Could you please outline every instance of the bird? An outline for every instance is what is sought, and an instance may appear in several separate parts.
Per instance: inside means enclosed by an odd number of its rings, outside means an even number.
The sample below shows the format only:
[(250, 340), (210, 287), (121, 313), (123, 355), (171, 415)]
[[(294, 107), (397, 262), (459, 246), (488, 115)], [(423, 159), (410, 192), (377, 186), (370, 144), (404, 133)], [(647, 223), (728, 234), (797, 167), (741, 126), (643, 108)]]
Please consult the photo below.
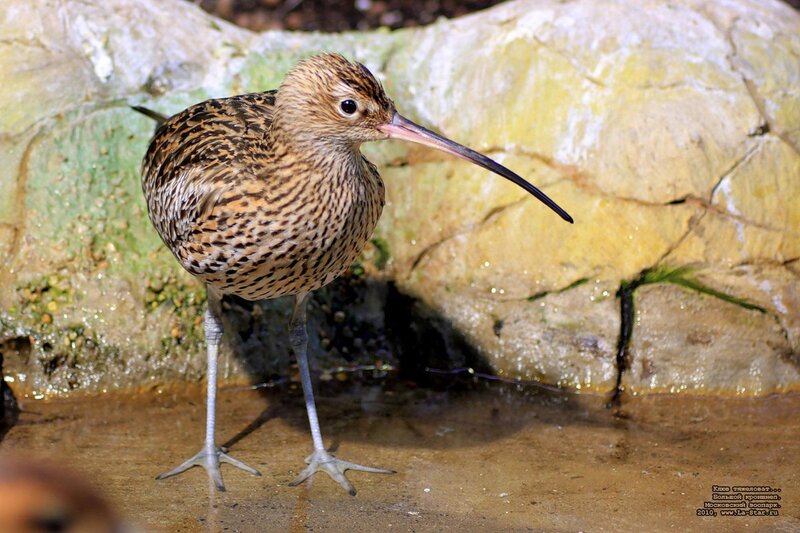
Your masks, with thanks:
[(158, 480), (174, 476), (194, 466), (204, 467), (217, 490), (225, 491), (219, 463), (228, 463), (256, 476), (261, 473), (220, 449), (215, 442), (215, 412), (218, 347), (222, 336), (221, 297), (231, 294), (252, 301), (288, 296), (295, 298), (289, 326), (290, 344), (298, 363), (313, 447), (304, 469), (289, 485), (295, 486), (322, 470), (353, 496), (357, 493), (344, 474), (348, 470), (389, 474), (395, 471), (348, 462), (335, 456), (324, 447), (315, 403), (307, 352), (306, 310), (309, 294), (333, 281), (351, 267), (371, 237), (385, 204), (385, 187), (377, 169), (359, 150), (363, 142), (397, 139), (423, 144), (469, 161), (502, 176), (527, 191), (571, 224), (570, 215), (532, 184), (492, 159), (424, 128), (399, 114), (377, 78), (362, 64), (328, 51), (302, 60), (289, 70), (276, 90), (205, 100), (168, 118), (139, 106), (134, 109), (160, 121), (142, 163), (142, 187), (150, 220), (163, 241), (182, 267), (205, 284), (208, 304), (204, 316), (207, 363), (206, 437), (200, 452), (178, 466), (158, 476)]

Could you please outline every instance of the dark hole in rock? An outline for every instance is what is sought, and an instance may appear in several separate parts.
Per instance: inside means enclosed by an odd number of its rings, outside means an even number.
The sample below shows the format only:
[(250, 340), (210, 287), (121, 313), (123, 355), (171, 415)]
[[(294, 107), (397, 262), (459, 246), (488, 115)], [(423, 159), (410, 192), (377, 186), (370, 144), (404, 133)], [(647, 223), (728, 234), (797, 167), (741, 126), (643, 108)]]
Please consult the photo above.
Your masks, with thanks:
[(493, 328), (493, 332), (495, 336), (500, 337), (504, 324), (504, 320), (500, 319), (498, 319), (494, 321)]
[(29, 357), (32, 349), (30, 337), (26, 336), (20, 336), (16, 337), (12, 337), (0, 342), (0, 441), (5, 434), (17, 421), (19, 413), (19, 408), (15, 397), (12, 390), (6, 382), (3, 372), (4, 362), (12, 357), (18, 357), (25, 360)]

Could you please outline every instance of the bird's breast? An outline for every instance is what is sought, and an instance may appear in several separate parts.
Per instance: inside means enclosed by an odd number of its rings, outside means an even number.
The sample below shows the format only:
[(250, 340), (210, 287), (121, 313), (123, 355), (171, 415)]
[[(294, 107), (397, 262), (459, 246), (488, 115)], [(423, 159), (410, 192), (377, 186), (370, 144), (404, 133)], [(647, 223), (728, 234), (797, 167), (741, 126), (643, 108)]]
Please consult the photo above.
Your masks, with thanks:
[(372, 235), (384, 205), (384, 186), (374, 167), (364, 161), (364, 172), (360, 174), (294, 177), (266, 189), (261, 197), (242, 197), (226, 203), (224, 196), (210, 215), (209, 227), (212, 231), (197, 234), (210, 243), (206, 250), (218, 250), (223, 242), (230, 253), (221, 255), (216, 251), (206, 255), (206, 260), (193, 269), (190, 264), (187, 269), (224, 294), (234, 294), (249, 300), (265, 299), (315, 290), (329, 283), (352, 265)]

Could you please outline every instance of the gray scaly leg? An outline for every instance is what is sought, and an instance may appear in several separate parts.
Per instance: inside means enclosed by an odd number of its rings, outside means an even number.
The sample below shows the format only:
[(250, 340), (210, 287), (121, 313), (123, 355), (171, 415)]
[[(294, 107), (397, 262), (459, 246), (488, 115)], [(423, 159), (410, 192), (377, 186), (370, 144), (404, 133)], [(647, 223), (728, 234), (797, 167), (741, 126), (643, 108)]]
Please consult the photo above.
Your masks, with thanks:
[(175, 468), (159, 475), (156, 479), (161, 480), (181, 473), (195, 466), (200, 466), (206, 469), (209, 477), (220, 492), (225, 490), (220, 470), (220, 463), (228, 463), (249, 473), (258, 476), (262, 475), (257, 470), (232, 457), (217, 447), (215, 443), (215, 416), (216, 394), (217, 360), (219, 345), (223, 332), (222, 323), (219, 317), (219, 302), (209, 291), (208, 308), (205, 314), (205, 331), (207, 346), (208, 367), (207, 378), (207, 404), (206, 433), (204, 447), (195, 455)]
[(325, 471), (351, 495), (355, 497), (356, 491), (344, 475), (345, 470), (355, 470), (375, 473), (392, 474), (396, 471), (365, 466), (338, 459), (328, 452), (324, 447), (318, 420), (310, 374), (307, 354), (306, 305), (308, 293), (297, 294), (290, 326), (290, 341), (296, 356), (300, 370), (302, 384), (314, 448), (314, 452), (304, 460), (308, 466), (288, 485), (297, 486), (318, 471)]

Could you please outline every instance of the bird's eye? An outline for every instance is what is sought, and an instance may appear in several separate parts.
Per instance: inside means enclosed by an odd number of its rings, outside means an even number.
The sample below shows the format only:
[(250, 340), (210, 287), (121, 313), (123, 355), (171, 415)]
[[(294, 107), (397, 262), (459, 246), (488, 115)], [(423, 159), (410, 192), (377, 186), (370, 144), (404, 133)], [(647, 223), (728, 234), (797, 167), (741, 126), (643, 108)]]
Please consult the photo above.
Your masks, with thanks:
[(340, 108), (342, 112), (346, 115), (352, 115), (356, 112), (358, 107), (356, 102), (351, 99), (345, 99), (340, 104)]

